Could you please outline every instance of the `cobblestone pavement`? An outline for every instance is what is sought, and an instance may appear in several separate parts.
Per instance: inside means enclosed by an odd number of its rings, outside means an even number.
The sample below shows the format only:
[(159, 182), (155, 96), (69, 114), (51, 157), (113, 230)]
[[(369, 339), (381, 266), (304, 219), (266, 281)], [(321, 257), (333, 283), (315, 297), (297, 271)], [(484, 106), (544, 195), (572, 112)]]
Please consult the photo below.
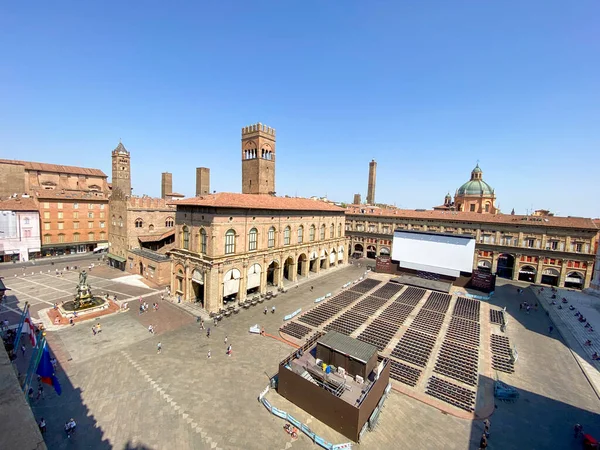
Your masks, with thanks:
[[(270, 376), (276, 372), (278, 362), (291, 352), (291, 348), (277, 340), (247, 333), (253, 324), (265, 325), (267, 333), (276, 335), (283, 317), (298, 308), (312, 307), (314, 299), (338, 288), (347, 281), (357, 279), (364, 269), (350, 266), (293, 289), (266, 305), (276, 305), (276, 314), (263, 315), (261, 306), (240, 313), (212, 328), (210, 339), (190, 315), (165, 301), (158, 313), (149, 312), (141, 316), (134, 310), (101, 319), (104, 331), (96, 337), (83, 324), (49, 333), (49, 341), (60, 362), (63, 395), (59, 397), (47, 387), (46, 398), (33, 403), (36, 418), (45, 417), (48, 423), (47, 443), (50, 449), (123, 449), (300, 449), (317, 448), (304, 435), (292, 443), (282, 429), (284, 421), (269, 414), (257, 400), (257, 394), (266, 387)], [(577, 421), (594, 434), (600, 434), (598, 420), (599, 402), (565, 344), (555, 336), (547, 336), (548, 319), (543, 312), (519, 315), (518, 303), (524, 298), (517, 295), (514, 286), (500, 285), (491, 303), (507, 308), (510, 319), (507, 334), (520, 352), (514, 375), (499, 374), (501, 379), (519, 389), (522, 397), (514, 404), (499, 403), (492, 417), (492, 434), (488, 449), (515, 449), (578, 448), (571, 437), (572, 424)], [(388, 400), (375, 431), (367, 434), (357, 448), (464, 449), (476, 448), (482, 430), (481, 423), (458, 419), (393, 391)], [(294, 414), (330, 442), (339, 443), (348, 441), (272, 391), (267, 395), (275, 405)], [(72, 417), (79, 422), (78, 431), (70, 440), (64, 436), (63, 423)], [(225, 356), (225, 335), (233, 348), (233, 357)], [(150, 319), (157, 328), (157, 335), (148, 334), (147, 323)], [(160, 355), (155, 348), (160, 340), (163, 349)], [(206, 358), (209, 348), (213, 357)]]

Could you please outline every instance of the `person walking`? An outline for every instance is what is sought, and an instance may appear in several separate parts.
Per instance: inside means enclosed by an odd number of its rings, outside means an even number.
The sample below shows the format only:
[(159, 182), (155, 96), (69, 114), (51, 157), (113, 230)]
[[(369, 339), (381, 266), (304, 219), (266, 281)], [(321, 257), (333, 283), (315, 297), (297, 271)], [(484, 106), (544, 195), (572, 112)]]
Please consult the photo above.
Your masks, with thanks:
[(97, 333), (96, 328), (95, 326), (92, 326), (92, 330), (94, 337)]
[(578, 438), (582, 433), (583, 432), (583, 428), (582, 425), (578, 424), (575, 424), (574, 429), (574, 438)]
[(154, 334), (154, 329), (152, 324), (151, 323), (148, 327), (148, 329), (149, 333)]
[(487, 448), (488, 442), (487, 444), (487, 439), (485, 433), (483, 433), (481, 437), (479, 446), (479, 450), (484, 450)]
[(548, 329), (548, 333), (551, 334), (552, 334), (554, 328), (552, 327), (554, 326), (549, 326)]
[(272, 314), (274, 314), (276, 309), (275, 306), (274, 307), (273, 305), (271, 310)]
[(225, 345), (227, 345), (228, 341), (228, 337), (226, 334), (224, 341)]
[(268, 309), (265, 305), (264, 312), (264, 314), (267, 315)]
[(490, 432), (489, 432), (491, 424), (490, 420), (486, 418), (483, 422), (484, 426), (484, 431), (486, 438), (489, 438), (490, 436)]
[(159, 341), (157, 345), (157, 354), (161, 354), (162, 349), (162, 345), (160, 341)]
[(41, 383), (38, 387), (37, 396), (36, 400), (39, 400), (41, 397), (43, 400), (44, 396), (44, 393), (42, 384)]
[(201, 319), (200, 323), (200, 327), (203, 331), (205, 329), (204, 325), (204, 321), (205, 320)]
[(230, 357), (232, 352), (232, 347), (230, 344), (227, 348), (227, 349), (226, 353), (228, 357)]
[(206, 338), (210, 338), (210, 326), (207, 330), (206, 336), (208, 337)]
[(26, 350), (25, 346), (23, 345), (21, 346), (22, 356), (25, 356)]
[(42, 435), (44, 435), (46, 431), (46, 422), (44, 418), (42, 417), (40, 420), (39, 424), (39, 428)]
[(96, 324), (96, 329), (97, 333), (100, 333), (102, 331), (100, 322), (98, 322), (97, 326)]

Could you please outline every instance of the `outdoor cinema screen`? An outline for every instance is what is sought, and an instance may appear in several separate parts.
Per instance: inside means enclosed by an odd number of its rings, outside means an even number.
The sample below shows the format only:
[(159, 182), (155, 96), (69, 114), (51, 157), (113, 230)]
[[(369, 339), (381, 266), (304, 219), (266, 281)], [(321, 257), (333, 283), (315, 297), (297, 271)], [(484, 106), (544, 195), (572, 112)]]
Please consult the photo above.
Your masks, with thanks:
[(392, 260), (399, 262), (400, 267), (415, 270), (435, 273), (448, 276), (457, 277), (463, 272), (471, 273), (473, 269), (473, 264), (475, 248), (475, 240), (473, 236), (467, 235), (451, 235), (435, 233), (404, 231), (394, 231)]

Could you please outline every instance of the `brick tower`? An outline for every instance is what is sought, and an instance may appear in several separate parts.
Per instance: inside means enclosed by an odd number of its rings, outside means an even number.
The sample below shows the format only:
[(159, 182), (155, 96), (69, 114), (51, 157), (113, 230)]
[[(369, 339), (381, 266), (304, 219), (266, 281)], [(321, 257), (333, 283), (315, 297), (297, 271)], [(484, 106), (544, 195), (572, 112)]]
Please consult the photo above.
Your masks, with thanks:
[(169, 194), (173, 193), (172, 173), (167, 172), (163, 172), (161, 176), (161, 198), (163, 199), (167, 199), (167, 194)]
[(196, 196), (200, 196), (210, 194), (210, 169), (205, 167), (197, 167), (196, 170)]
[(275, 129), (259, 123), (246, 127), (242, 128), (242, 193), (247, 194), (266, 194), (275, 195), (275, 166), (276, 134)]
[(127, 207), (128, 199), (131, 195), (130, 153), (125, 148), (121, 142), (112, 152), (112, 191), (109, 201), (109, 214), (110, 214), (108, 238), (109, 242), (109, 260), (113, 254), (122, 259), (123, 261), (112, 260), (115, 266), (124, 269), (124, 262), (126, 256), (127, 246), (127, 231), (128, 227), (127, 218)]
[(376, 172), (377, 164), (374, 158), (369, 164), (368, 192), (367, 194), (366, 203), (369, 205), (375, 205), (375, 198), (376, 176)]

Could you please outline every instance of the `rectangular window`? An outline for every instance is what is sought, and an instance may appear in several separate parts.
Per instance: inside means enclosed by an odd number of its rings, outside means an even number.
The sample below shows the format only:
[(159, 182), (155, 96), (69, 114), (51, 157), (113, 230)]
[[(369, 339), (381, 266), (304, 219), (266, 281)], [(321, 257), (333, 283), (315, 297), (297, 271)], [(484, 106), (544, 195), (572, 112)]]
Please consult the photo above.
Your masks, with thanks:
[(105, 222), (103, 221), (98, 222), (100, 223), (100, 228), (105, 228)]
[(383, 233), (385, 234), (389, 233), (389, 227), (387, 226), (383, 226)]
[(268, 247), (270, 248), (274, 247), (275, 243), (275, 231), (272, 227), (268, 232)]
[(44, 212), (44, 219), (50, 219), (50, 212)]
[(315, 229), (312, 225), (309, 231), (309, 239), (311, 242), (315, 240)]
[(94, 209), (94, 204), (90, 204), (92, 203), (88, 204), (88, 209)]
[(583, 244), (581, 243), (576, 243), (575, 247), (575, 251), (578, 252), (582, 252)]
[(200, 237), (201, 243), (200, 241), (201, 246), (201, 250), (200, 248), (201, 253), (206, 253), (207, 249), (207, 235), (204, 231), (204, 233), (201, 233)]
[(57, 204), (57, 208), (59, 209), (63, 209), (63, 204), (62, 202), (58, 202)]
[(233, 254), (235, 251), (235, 235), (232, 233), (226, 235), (225, 246), (225, 253), (228, 254)]
[(50, 206), (49, 202), (44, 202), (44, 209), (49, 209), (50, 207)]
[(93, 221), (89, 221), (88, 224), (88, 229), (94, 228), (94, 223)]
[(73, 236), (73, 242), (78, 242), (80, 241), (80, 237), (79, 233), (74, 233)]
[(44, 237), (44, 243), (46, 244), (50, 244), (51, 242), (51, 235), (47, 235), (45, 236)]
[(100, 210), (104, 210), (105, 208), (105, 204), (100, 204)]
[(100, 212), (100, 217), (101, 219), (105, 218), (105, 213), (104, 212)]
[(362, 224), (358, 224), (357, 227), (357, 231), (363, 232), (364, 230), (364, 225)]
[(94, 219), (94, 213), (92, 212), (88, 212), (88, 218), (92, 219), (93, 217)]
[(303, 241), (303, 228), (301, 225), (298, 229), (297, 236), (298, 240), (297, 241), (300, 245)]
[(88, 234), (88, 241), (93, 241), (94, 239), (94, 234), (95, 233), (91, 232), (89, 233)]
[(322, 226), (320, 230), (320, 240), (324, 240), (325, 238), (325, 226)]
[(50, 230), (50, 223), (44, 223), (44, 230)]
[(475, 212), (476, 205), (475, 204), (471, 204), (470, 207), (470, 212)]
[(64, 222), (60, 222), (56, 225), (58, 225), (58, 229), (60, 230), (64, 229)]
[(534, 248), (535, 246), (535, 239), (527, 239), (526, 242), (526, 246), (530, 248)]
[(64, 243), (64, 234), (59, 234), (58, 237), (58, 242), (60, 243)]
[(79, 217), (78, 213), (79, 212), (75, 211), (73, 213), (73, 219), (78, 219)]
[(64, 218), (63, 213), (64, 212), (60, 211), (58, 213), (58, 219), (62, 219)]
[(550, 241), (549, 245), (549, 249), (553, 250), (557, 250), (558, 248), (558, 241)]
[(73, 209), (77, 209), (79, 208), (79, 204), (77, 203), (73, 203)]
[(79, 229), (79, 222), (73, 222), (73, 228), (75, 229)]
[(104, 240), (106, 239), (106, 235), (105, 232), (100, 232), (100, 240)]
[(290, 245), (290, 243), (291, 235), (290, 237), (291, 232), (289, 227), (285, 229), (284, 234), (284, 245)]

